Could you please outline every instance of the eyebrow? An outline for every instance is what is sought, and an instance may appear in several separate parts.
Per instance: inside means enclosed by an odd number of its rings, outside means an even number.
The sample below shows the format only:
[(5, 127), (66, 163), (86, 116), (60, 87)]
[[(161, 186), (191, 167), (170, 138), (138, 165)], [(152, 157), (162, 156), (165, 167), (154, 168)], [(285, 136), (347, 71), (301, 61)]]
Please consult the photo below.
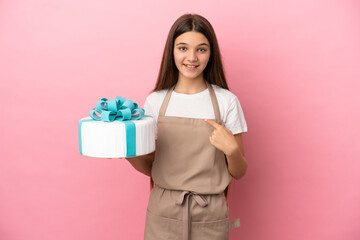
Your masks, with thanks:
[[(187, 43), (181, 42), (177, 44), (176, 43), (176, 47), (178, 45), (187, 45)], [(197, 46), (210, 46), (206, 43), (202, 43)]]

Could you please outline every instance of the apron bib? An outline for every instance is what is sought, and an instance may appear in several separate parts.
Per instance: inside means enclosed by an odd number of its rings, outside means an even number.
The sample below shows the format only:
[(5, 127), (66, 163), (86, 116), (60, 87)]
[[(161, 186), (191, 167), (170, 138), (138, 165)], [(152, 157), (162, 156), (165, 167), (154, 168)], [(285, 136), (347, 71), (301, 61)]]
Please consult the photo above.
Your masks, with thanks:
[[(232, 178), (228, 170), (224, 153), (212, 145), (208, 139), (214, 128), (202, 119), (164, 116), (174, 87), (168, 90), (161, 107), (158, 119), (158, 136), (154, 162), (152, 168), (152, 175), (155, 185), (150, 195), (147, 211), (145, 229), (145, 240), (179, 239), (188, 240), (192, 239), (201, 240), (226, 240), (229, 236), (229, 230), (240, 225), (239, 218), (229, 224), (228, 211), (228, 206), (224, 192)], [(216, 119), (212, 119), (223, 126), (216, 96), (210, 83), (206, 82), (210, 95)]]

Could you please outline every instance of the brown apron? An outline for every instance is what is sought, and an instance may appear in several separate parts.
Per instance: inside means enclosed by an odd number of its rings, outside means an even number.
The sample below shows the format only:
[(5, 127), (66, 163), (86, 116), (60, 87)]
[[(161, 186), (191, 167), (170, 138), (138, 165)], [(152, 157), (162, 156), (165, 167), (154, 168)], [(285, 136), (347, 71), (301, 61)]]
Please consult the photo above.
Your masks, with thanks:
[[(239, 218), (229, 223), (228, 206), (224, 192), (232, 178), (227, 167), (224, 153), (212, 145), (209, 140), (213, 127), (201, 119), (167, 116), (165, 114), (174, 86), (168, 90), (160, 110), (158, 120), (158, 136), (155, 157), (152, 168), (152, 177), (156, 185), (151, 192), (147, 209), (145, 229), (145, 240), (191, 240), (225, 240), (229, 238), (229, 230), (240, 226)], [(206, 82), (210, 94), (215, 116), (213, 120), (222, 125), (217, 99), (211, 84)]]

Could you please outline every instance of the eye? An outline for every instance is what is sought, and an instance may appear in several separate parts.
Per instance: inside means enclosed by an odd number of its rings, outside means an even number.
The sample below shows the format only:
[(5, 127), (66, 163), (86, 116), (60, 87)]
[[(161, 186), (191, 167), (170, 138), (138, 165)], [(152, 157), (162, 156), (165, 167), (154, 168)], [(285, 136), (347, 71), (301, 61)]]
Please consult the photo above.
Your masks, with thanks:
[(203, 48), (198, 49), (199, 52), (206, 52), (207, 50)]
[(181, 51), (185, 51), (186, 49), (186, 47), (179, 47), (180, 52)]

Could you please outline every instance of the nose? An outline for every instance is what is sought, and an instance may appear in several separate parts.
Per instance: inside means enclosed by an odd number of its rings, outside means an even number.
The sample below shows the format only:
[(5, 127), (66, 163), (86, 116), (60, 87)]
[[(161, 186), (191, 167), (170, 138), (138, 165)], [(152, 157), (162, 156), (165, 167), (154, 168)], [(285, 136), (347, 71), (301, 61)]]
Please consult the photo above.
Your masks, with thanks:
[(197, 57), (197, 52), (195, 50), (191, 50), (190, 52), (189, 50), (188, 59), (190, 62), (194, 62), (198, 60)]

